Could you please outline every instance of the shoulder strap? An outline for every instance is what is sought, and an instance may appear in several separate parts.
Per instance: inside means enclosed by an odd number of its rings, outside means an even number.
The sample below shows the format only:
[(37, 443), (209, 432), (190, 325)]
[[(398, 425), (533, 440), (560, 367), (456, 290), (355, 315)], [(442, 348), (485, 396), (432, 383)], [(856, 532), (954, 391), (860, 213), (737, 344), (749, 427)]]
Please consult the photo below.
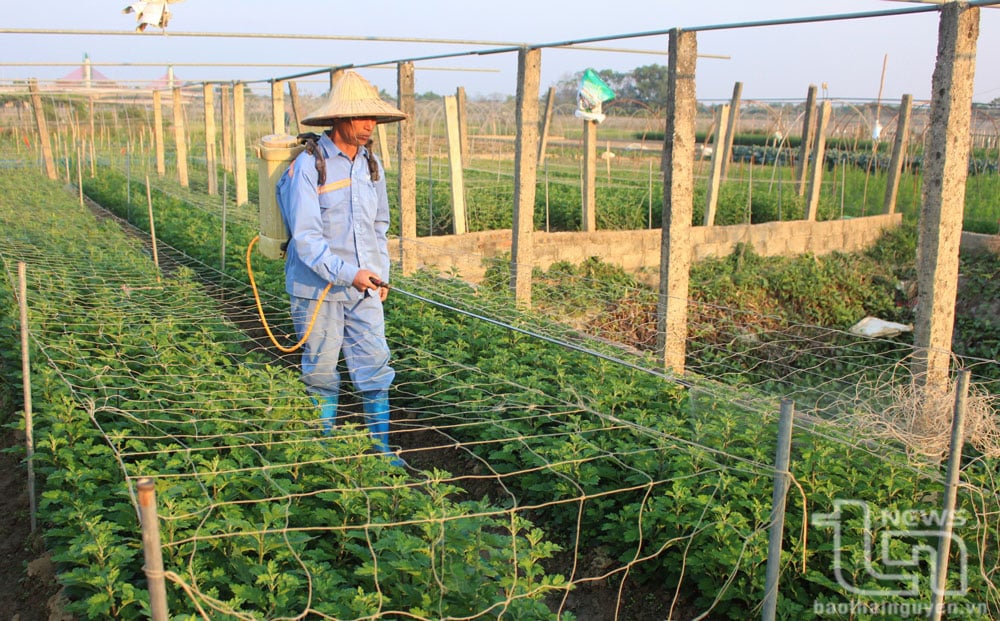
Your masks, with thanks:
[[(304, 145), (306, 151), (314, 157), (316, 169), (318, 174), (318, 185), (321, 186), (325, 184), (326, 176), (325, 159), (320, 151), (318, 144), (321, 135), (313, 132), (306, 132), (298, 135), (297, 138), (300, 143)], [(372, 151), (373, 142), (370, 138), (365, 147), (369, 171), (372, 181), (378, 181), (380, 177), (379, 167), (378, 162)]]
[(326, 180), (326, 172), (325, 159), (318, 146), (318, 141), (321, 135), (313, 132), (306, 132), (298, 135), (297, 138), (300, 143), (304, 145), (306, 152), (313, 156), (318, 176), (318, 186), (324, 185)]
[(371, 180), (374, 181), (378, 181), (380, 177), (378, 162), (376, 159), (372, 150), (373, 140), (369, 139), (365, 146), (367, 155), (368, 166)]

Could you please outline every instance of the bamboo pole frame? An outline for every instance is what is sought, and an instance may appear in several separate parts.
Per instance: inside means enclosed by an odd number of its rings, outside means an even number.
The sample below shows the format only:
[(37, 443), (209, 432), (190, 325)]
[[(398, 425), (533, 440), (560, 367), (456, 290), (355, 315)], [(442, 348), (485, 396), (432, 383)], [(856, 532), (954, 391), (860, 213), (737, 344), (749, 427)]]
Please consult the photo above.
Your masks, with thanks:
[(23, 399), (24, 403), (25, 435), (30, 525), (30, 533), (35, 534), (37, 527), (37, 510), (36, 487), (34, 467), (33, 414), (30, 362), (29, 336), (30, 330), (27, 303), (26, 263), (18, 262), (18, 275), (19, 291), (18, 300), (20, 323)]

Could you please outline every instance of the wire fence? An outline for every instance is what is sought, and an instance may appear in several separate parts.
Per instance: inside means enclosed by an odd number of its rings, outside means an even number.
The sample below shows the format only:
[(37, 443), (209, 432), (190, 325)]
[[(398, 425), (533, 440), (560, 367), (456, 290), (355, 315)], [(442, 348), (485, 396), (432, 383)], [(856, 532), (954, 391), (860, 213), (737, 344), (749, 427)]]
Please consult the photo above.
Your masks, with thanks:
[[(658, 338), (655, 291), (635, 283), (575, 275), (573, 293), (543, 279), (531, 314), (517, 308), (507, 296), (432, 271), (393, 278), (388, 335), (399, 379), (393, 388), (392, 440), (409, 466), (399, 470), (372, 453), (356, 395), (346, 393), (338, 432), (326, 437), (297, 376), (295, 354), (278, 354), (262, 333), (240, 258), (258, 221), (256, 176), (250, 175), (249, 202), (238, 206), (232, 168), (222, 162), (217, 195), (209, 194), (199, 90), (184, 88), (185, 149), (194, 170), (189, 184), (180, 183), (174, 149), (165, 175), (157, 174), (150, 92), (117, 93), (89, 116), (89, 101), (55, 90), (43, 94), (43, 105), (52, 115), (60, 181), (105, 195), (125, 195), (95, 217), (39, 178), (41, 151), (22, 95), (4, 110), (2, 219), (6, 301), (18, 261), (28, 265), (34, 376), (39, 393), (38, 463), (47, 481), (41, 509), (68, 581), (94, 616), (138, 616), (142, 598), (121, 584), (144, 585), (137, 549), (135, 483), (150, 477), (156, 484), (171, 612), (205, 618), (471, 619), (476, 618), (745, 618), (761, 615), (771, 509), (764, 500), (776, 473), (772, 445), (781, 399), (795, 402), (793, 485), (780, 571), (782, 610), (794, 617), (838, 608), (862, 596), (872, 606), (922, 603), (931, 590), (921, 569), (909, 566), (887, 578), (871, 568), (895, 568), (934, 538), (910, 518), (938, 511), (954, 393), (927, 396), (911, 384), (907, 370), (913, 350), (903, 339), (858, 337), (848, 331), (787, 321), (772, 308), (726, 307), (704, 300), (689, 300), (689, 372), (678, 378), (664, 371), (651, 353)], [(971, 414), (960, 506), (970, 520), (954, 539), (970, 546), (972, 561), (956, 565), (952, 603), (983, 617), (1000, 609), (996, 586), (996, 361), (956, 357), (953, 368), (972, 370)], [(603, 122), (604, 220), (626, 229), (658, 226), (663, 190), (657, 178), (664, 119), (647, 110)], [(754, 197), (773, 196), (779, 217), (794, 213), (794, 194), (783, 165), (804, 107), (798, 102), (744, 102), (740, 130), (762, 135), (764, 144), (741, 155), (730, 170), (736, 222), (752, 222)], [(509, 226), (515, 115), (510, 102), (473, 102), (467, 187), (473, 231)], [(574, 230), (583, 186), (579, 122), (567, 106), (557, 107), (541, 182), (545, 228)], [(420, 236), (449, 230), (446, 165), (442, 105), (429, 101), (416, 108)], [(878, 166), (862, 167), (862, 182), (847, 182), (855, 163), (837, 162), (825, 189), (831, 214), (844, 218), (879, 211)], [(877, 124), (887, 144), (895, 125), (885, 101), (841, 101), (831, 135), (866, 152)], [(279, 336), (293, 333), (275, 265), (257, 262), (264, 311)], [(995, 110), (978, 109), (973, 124), (975, 146), (988, 151), (974, 169), (986, 173), (997, 149)], [(271, 132), (271, 102), (251, 95), (247, 108), (247, 144)], [(860, 546), (875, 532), (896, 532), (891, 560)], [(881, 518), (873, 529), (868, 514), (841, 515), (841, 500), (852, 500)], [(707, 154), (714, 110), (706, 108), (697, 121)], [(918, 104), (912, 132), (923, 137), (928, 109)], [(985, 182), (977, 189), (988, 204), (994, 192)], [(850, 552), (841, 543), (841, 527), (853, 537)], [(163, 238), (150, 246), (153, 217)], [(490, 265), (501, 277), (509, 262)]]
[[(133, 484), (142, 477), (156, 480), (172, 609), (249, 619), (254, 609), (270, 619), (314, 614), (322, 618), (475, 618), (508, 614), (524, 619), (573, 614), (603, 618), (707, 618), (717, 614), (760, 614), (762, 562), (771, 509), (755, 499), (774, 475), (772, 443), (780, 398), (793, 398), (800, 411), (794, 437), (803, 446), (791, 471), (797, 482), (782, 577), (791, 593), (810, 576), (798, 559), (814, 558), (830, 583), (831, 562), (817, 551), (827, 539), (809, 516), (827, 508), (830, 498), (852, 493), (892, 510), (929, 510), (917, 495), (934, 496), (942, 481), (935, 467), (946, 448), (947, 394), (935, 405), (914, 400), (904, 376), (909, 347), (890, 339), (863, 339), (842, 331), (787, 323), (766, 313), (696, 304), (692, 315), (692, 372), (681, 379), (664, 374), (643, 349), (625, 346), (599, 327), (618, 325), (656, 336), (651, 291), (581, 279), (594, 314), (567, 315), (563, 306), (525, 316), (509, 303), (435, 274), (395, 278), (389, 338), (400, 380), (394, 387), (392, 440), (410, 466), (402, 473), (370, 454), (355, 399), (347, 396), (342, 428), (333, 440), (322, 435), (311, 404), (296, 382), (294, 355), (277, 355), (261, 334), (245, 281), (214, 263), (219, 251), (196, 247), (209, 239), (183, 233), (197, 222), (217, 233), (225, 209), (235, 246), (241, 229), (255, 229), (256, 211), (178, 184), (171, 176), (151, 179), (156, 194), (182, 206), (183, 221), (157, 208), (158, 230), (195, 246), (179, 252), (159, 241), (159, 270), (151, 268), (147, 232), (107, 218), (95, 225), (72, 212), (73, 197), (31, 196), (15, 183), (6, 193), (3, 261), (10, 280), (17, 260), (29, 264), (32, 340), (43, 362), (42, 384), (69, 400), (47, 399), (39, 436), (39, 457), (54, 485), (80, 465), (61, 456), (65, 441), (108, 455), (111, 472), (76, 481), (73, 491), (51, 492), (42, 511), (84, 511), (73, 499), (113, 490), (118, 514), (134, 511)], [(975, 533), (983, 559), (989, 555), (996, 491), (980, 471), (994, 455), (994, 381), (976, 382), (979, 416), (970, 436), (978, 455), (967, 468), (963, 499), (982, 525)], [(148, 162), (115, 145), (99, 157), (101, 176), (125, 173), (125, 218), (143, 220)], [(67, 560), (79, 585), (99, 567), (135, 567), (135, 561), (78, 548)], [(971, 571), (977, 590), (960, 599), (975, 610), (995, 607), (992, 564)], [(281, 290), (261, 290), (266, 313), (280, 334), (292, 332)], [(87, 519), (78, 513), (83, 537), (97, 541), (134, 520)], [(33, 179), (26, 149), (4, 177)], [(932, 406), (937, 420), (918, 435), (913, 421)], [(962, 360), (956, 365), (974, 370), (995, 361)], [(838, 591), (825, 586), (826, 604), (836, 605)], [(25, 206), (43, 217), (24, 223)], [(13, 206), (9, 196), (30, 196)]]

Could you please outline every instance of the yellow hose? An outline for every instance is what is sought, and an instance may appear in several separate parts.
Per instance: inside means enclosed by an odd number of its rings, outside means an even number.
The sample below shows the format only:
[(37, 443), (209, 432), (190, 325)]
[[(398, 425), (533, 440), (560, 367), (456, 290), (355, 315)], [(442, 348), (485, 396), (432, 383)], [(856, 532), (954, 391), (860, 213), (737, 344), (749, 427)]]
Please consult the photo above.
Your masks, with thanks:
[(253, 246), (259, 241), (259, 236), (255, 236), (251, 241), (248, 246), (246, 254), (246, 264), (249, 278), (261, 322), (268, 336), (277, 349), (285, 353), (291, 353), (297, 350), (303, 345), (310, 335), (316, 321), (322, 300), (325, 298), (333, 283), (328, 283), (317, 302), (316, 307), (313, 312), (305, 333), (300, 341), (291, 347), (286, 347), (279, 344), (272, 332), (266, 320), (262, 305), (251, 266), (251, 255)]

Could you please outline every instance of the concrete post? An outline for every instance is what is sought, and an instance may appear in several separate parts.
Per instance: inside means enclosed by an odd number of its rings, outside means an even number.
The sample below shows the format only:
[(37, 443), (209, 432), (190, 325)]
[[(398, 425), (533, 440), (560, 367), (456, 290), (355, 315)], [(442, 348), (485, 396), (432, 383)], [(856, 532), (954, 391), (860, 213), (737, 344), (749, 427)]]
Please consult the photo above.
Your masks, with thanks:
[(233, 136), (232, 121), (233, 112), (232, 93), (231, 87), (223, 84), (220, 88), (220, 101), (222, 125), (222, 157), (223, 169), (228, 172), (233, 172), (232, 140)]
[(583, 164), (581, 230), (585, 232), (591, 232), (596, 231), (596, 149), (597, 121), (584, 119), (583, 124)]
[(291, 102), (292, 110), (294, 117), (294, 127), (296, 135), (302, 132), (301, 126), (302, 114), (301, 104), (298, 93), (297, 84), (294, 80), (289, 80), (288, 82), (289, 97)]
[(463, 158), (459, 122), (458, 102), (455, 96), (444, 96), (446, 127), (446, 134), (448, 145), (450, 179), (453, 222), (453, 231), (456, 236), (467, 232), (463, 169), (462, 164)]
[(541, 49), (524, 47), (518, 52), (518, 80), (516, 100), (516, 126), (514, 200), (512, 242), (511, 286), (517, 304), (526, 308), (531, 306), (531, 274), (533, 266), (533, 220), (537, 173), (538, 133), (538, 114), (541, 64)]
[(271, 80), (271, 87), (272, 113), (272, 134), (285, 134), (285, 116), (284, 93), (283, 83), (277, 80)]
[(173, 109), (173, 116), (177, 171), (180, 185), (185, 188), (189, 187), (187, 155), (188, 154), (187, 145), (186, 129), (181, 88), (176, 86), (172, 91)]
[(693, 204), (695, 130), (696, 106), (695, 72), (697, 57), (697, 33), (674, 29), (669, 34), (668, 93), (665, 136), (663, 153), (664, 191), (659, 288), (657, 342), (665, 369), (681, 375), (684, 371), (687, 334), (689, 275), (692, 254), (690, 240)]
[(165, 151), (162, 108), (162, 97), (160, 91), (153, 91), (152, 95), (153, 103), (154, 125), (154, 136), (156, 156), (156, 169), (159, 176), (165, 176)]
[(960, 2), (947, 2), (942, 5), (938, 36), (937, 62), (932, 76), (930, 124), (926, 141), (918, 247), (918, 296), (914, 329), (914, 342), (917, 349), (911, 371), (919, 384), (930, 390), (941, 391), (947, 390), (957, 291), (959, 255), (970, 147), (971, 110), (980, 9)]
[(203, 87), (204, 114), (205, 118), (205, 139), (208, 195), (218, 195), (217, 171), (216, 142), (215, 108), (214, 101), (214, 88), (212, 84), (206, 83)]
[(248, 203), (248, 187), (246, 157), (246, 134), (245, 121), (244, 84), (237, 82), (233, 87), (234, 144), (234, 173), (236, 188), (236, 205), (240, 206)]
[(896, 126), (896, 134), (888, 173), (886, 190), (883, 205), (883, 214), (895, 213), (896, 202), (903, 164), (905, 160), (909, 133), (912, 108), (912, 95), (906, 93), (902, 98)]
[(397, 93), (399, 109), (407, 115), (407, 119), (399, 122), (397, 132), (397, 158), (399, 167), (398, 182), (400, 217), (400, 261), (402, 273), (407, 274), (415, 269), (414, 261), (408, 256), (407, 247), (417, 239), (416, 218), (416, 148), (415, 123), (414, 66), (412, 62), (402, 62), (397, 64)]

